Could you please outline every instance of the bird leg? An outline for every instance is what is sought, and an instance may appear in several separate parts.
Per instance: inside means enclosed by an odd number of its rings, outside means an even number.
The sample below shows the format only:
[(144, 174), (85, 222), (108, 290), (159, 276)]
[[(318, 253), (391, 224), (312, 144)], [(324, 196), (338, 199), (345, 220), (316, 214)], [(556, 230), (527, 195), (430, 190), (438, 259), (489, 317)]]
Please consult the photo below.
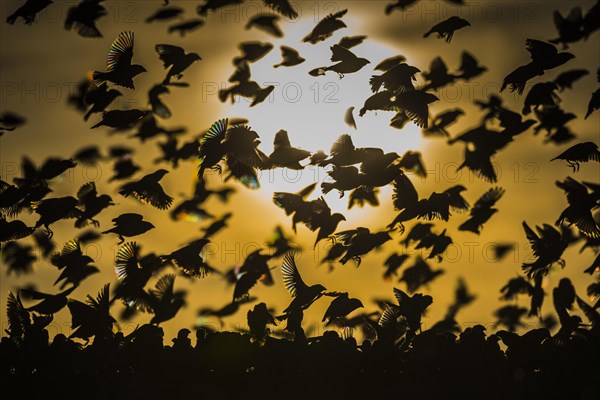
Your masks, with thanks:
[(94, 219), (90, 219), (91, 223), (95, 226), (94, 227), (98, 228), (100, 226), (99, 221), (98, 221)]
[(46, 229), (48, 234), (47, 238), (50, 239), (52, 238), (53, 234), (53, 232), (48, 225), (44, 225), (45, 229)]
[(344, 78), (344, 74), (343, 73), (339, 73), (338, 71), (338, 75), (340, 80)]
[(344, 191), (342, 190), (338, 190), (339, 195), (340, 199), (344, 197)]
[(118, 244), (120, 245), (121, 244), (125, 241), (124, 237), (120, 234), (118, 234), (119, 240)]
[(358, 268), (360, 266), (361, 262), (361, 258), (360, 256), (356, 256), (352, 258), (357, 262), (357, 264), (356, 268)]

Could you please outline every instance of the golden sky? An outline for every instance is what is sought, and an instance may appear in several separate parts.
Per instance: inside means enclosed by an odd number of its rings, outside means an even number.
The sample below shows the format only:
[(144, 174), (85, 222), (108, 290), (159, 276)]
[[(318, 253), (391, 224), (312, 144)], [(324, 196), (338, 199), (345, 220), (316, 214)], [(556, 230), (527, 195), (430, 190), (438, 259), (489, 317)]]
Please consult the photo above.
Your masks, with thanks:
[[(432, 114), (460, 106), (467, 114), (449, 129), (454, 136), (478, 124), (482, 115), (471, 102), (498, 93), (504, 75), (530, 60), (524, 44), (526, 38), (547, 40), (556, 36), (551, 13), (557, 8), (564, 16), (576, 4), (587, 10), (595, 1), (467, 1), (464, 7), (455, 7), (444, 1), (425, 0), (407, 10), (384, 15), (385, 1), (296, 1), (301, 18), (279, 24), (286, 35), (279, 40), (255, 29), (245, 30), (247, 19), (266, 7), (257, 0), (210, 14), (203, 27), (182, 37), (167, 33), (168, 23), (145, 24), (144, 20), (161, 6), (161, 1), (105, 1), (109, 14), (97, 22), (103, 38), (85, 39), (63, 28), (64, 15), (74, 2), (57, 1), (40, 14), (32, 26), (4, 24), (7, 15), (19, 6), (20, 1), (2, 1), (0, 31), (0, 111), (13, 111), (27, 117), (27, 124), (0, 137), (1, 178), (8, 181), (19, 175), (20, 158), (25, 154), (40, 164), (48, 156), (69, 157), (83, 146), (96, 144), (106, 151), (109, 145), (122, 144), (136, 148), (135, 161), (143, 167), (137, 178), (162, 167), (171, 170), (161, 183), (178, 204), (183, 195), (190, 196), (197, 164), (186, 160), (175, 171), (168, 164), (154, 165), (152, 161), (159, 155), (156, 138), (142, 145), (121, 133), (109, 135), (109, 129), (89, 129), (100, 117), (96, 114), (86, 124), (79, 113), (66, 105), (68, 94), (89, 70), (103, 70), (109, 46), (120, 31), (135, 31), (134, 61), (149, 70), (135, 79), (136, 88), (110, 107), (147, 108), (147, 90), (165, 76), (154, 47), (158, 42), (178, 45), (203, 57), (183, 74), (190, 88), (174, 88), (163, 98), (174, 114), (161, 125), (188, 128), (181, 141), (191, 140), (220, 118), (246, 117), (261, 137), (260, 149), (269, 155), (276, 131), (287, 129), (292, 145), (312, 151), (327, 150), (339, 135), (349, 133), (357, 147), (378, 147), (401, 154), (408, 149), (421, 151), (429, 174), (426, 181), (410, 176), (422, 197), (460, 183), (469, 188), (464, 194), (471, 205), (492, 185), (455, 168), (462, 162), (463, 145), (448, 146), (442, 138), (423, 138), (419, 128), (410, 123), (400, 131), (389, 126), (390, 112), (367, 113), (362, 119), (355, 115), (358, 130), (347, 127), (342, 117), (349, 106), (360, 108), (370, 93), (368, 80), (379, 60), (402, 53), (409, 63), (426, 72), (433, 57), (441, 56), (452, 71), (458, 67), (463, 49), (475, 55), (488, 72), (468, 83), (457, 83), (435, 93), (441, 99), (429, 107)], [(424, 324), (431, 324), (441, 318), (452, 300), (457, 278), (463, 276), (478, 299), (458, 315), (459, 323), (492, 325), (502, 285), (521, 271), (521, 263), (531, 255), (521, 224), (525, 219), (531, 226), (554, 222), (566, 204), (566, 197), (553, 183), (573, 174), (563, 161), (548, 161), (576, 141), (600, 141), (600, 112), (583, 119), (591, 93), (596, 89), (595, 72), (600, 65), (600, 41), (597, 32), (586, 41), (574, 43), (569, 49), (577, 58), (533, 81), (551, 80), (567, 69), (584, 68), (591, 72), (562, 94), (562, 108), (579, 116), (568, 125), (578, 138), (567, 145), (544, 144), (544, 136), (528, 130), (495, 157), (500, 176), (497, 184), (507, 190), (497, 205), (499, 212), (490, 219), (479, 236), (456, 230), (468, 215), (453, 215), (449, 222), (435, 221), (437, 233), (446, 227), (454, 242), (442, 262), (431, 261), (431, 265), (446, 272), (421, 291), (435, 297)], [(313, 181), (327, 178), (323, 170), (262, 172), (259, 190), (250, 190), (235, 182), (227, 182), (238, 191), (226, 205), (210, 199), (205, 208), (216, 216), (232, 211), (229, 227), (214, 236), (208, 262), (221, 271), (242, 262), (246, 254), (265, 242), (279, 223), (292, 236), (291, 219), (271, 202), (273, 191), (295, 192)], [(100, 193), (109, 193), (117, 204), (99, 215), (100, 230), (111, 228), (111, 219), (124, 212), (140, 212), (158, 228), (132, 239), (141, 244), (143, 252), (168, 253), (201, 235), (199, 228), (210, 223), (172, 222), (167, 213), (117, 195), (118, 183), (109, 183), (111, 163), (102, 162), (94, 167), (77, 166), (51, 185), (55, 196), (74, 195), (79, 185), (94, 179)], [(381, 250), (364, 256), (359, 269), (351, 262), (330, 268), (317, 262), (327, 249), (324, 241), (315, 249), (311, 249), (316, 234), (301, 226), (294, 240), (305, 250), (298, 267), (306, 283), (321, 283), (330, 290), (345, 291), (362, 300), (368, 310), (374, 310), (373, 298), (392, 298), (392, 287), (406, 288), (403, 283), (383, 281), (383, 262), (393, 251), (401, 251), (399, 232)], [(252, 78), (261, 84), (275, 84), (272, 97), (251, 109), (245, 99), (233, 104), (220, 102), (215, 91), (227, 83), (239, 41), (266, 40), (276, 46), (266, 57), (251, 65)], [(219, 276), (190, 281), (178, 276), (176, 285), (188, 291), (187, 306), (174, 319), (162, 324), (168, 339), (180, 328), (194, 326), (198, 308), (225, 306), (234, 291)], [(338, 230), (364, 226), (376, 231), (382, 229), (394, 218), (390, 186), (380, 192), (380, 207), (345, 210), (348, 193), (341, 201), (334, 191), (325, 196), (332, 209), (348, 216)], [(372, 62), (363, 69), (340, 80), (334, 72), (318, 78), (307, 74), (312, 68), (329, 64), (330, 48), (344, 36), (367, 35), (366, 41), (352, 50)], [(107, 235), (86, 249), (102, 272), (85, 281), (73, 296), (82, 301), (88, 293), (95, 295), (106, 281), (116, 282), (113, 267), (118, 238)], [(57, 270), (46, 260), (39, 261), (33, 275), (7, 275), (4, 267), (0, 273), (0, 309), (5, 310), (7, 293), (32, 282), (42, 291), (53, 292)], [(596, 257), (590, 250), (578, 254), (579, 244), (565, 252), (566, 269), (553, 271), (544, 285), (550, 291), (562, 277), (569, 276), (581, 295), (593, 278), (581, 273)], [(300, 42), (318, 20), (330, 13), (347, 8), (346, 27), (317, 45)], [(280, 312), (291, 300), (281, 281), (278, 261), (272, 263), (276, 283), (273, 287), (256, 286), (250, 293)], [(456, 14), (472, 24), (456, 33), (451, 43), (422, 36), (433, 24)], [(307, 61), (293, 68), (272, 68), (280, 59), (279, 45), (294, 46)], [(492, 261), (487, 250), (493, 242), (516, 242), (516, 251), (500, 262)], [(68, 220), (53, 224), (54, 240), (59, 246), (79, 233)], [(574, 177), (579, 180), (600, 182), (600, 166), (588, 162)], [(320, 299), (305, 315), (305, 326), (319, 322), (329, 302)], [(55, 316), (54, 332), (69, 333), (69, 316), (66, 308)], [(502, 93), (505, 107), (520, 112), (524, 99), (507, 91)], [(248, 305), (243, 305), (237, 315), (224, 319), (226, 330), (244, 324)], [(195, 18), (196, 1), (174, 1), (170, 3), (185, 9), (188, 18)], [(551, 297), (547, 296), (541, 314), (552, 313)], [(23, 214), (19, 218), (34, 224), (36, 216)], [(148, 322), (151, 316), (142, 314), (134, 323)], [(220, 187), (220, 177), (212, 177), (209, 183)], [(529, 307), (529, 298), (520, 298), (519, 305)], [(3, 310), (0, 317), (3, 327), (7, 319)], [(134, 325), (122, 324), (125, 331)]]

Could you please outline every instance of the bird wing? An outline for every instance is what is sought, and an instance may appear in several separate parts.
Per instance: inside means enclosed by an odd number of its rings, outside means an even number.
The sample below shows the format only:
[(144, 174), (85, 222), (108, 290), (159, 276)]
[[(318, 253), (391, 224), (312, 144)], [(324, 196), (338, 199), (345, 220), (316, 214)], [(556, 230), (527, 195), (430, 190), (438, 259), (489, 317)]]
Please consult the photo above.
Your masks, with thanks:
[(119, 34), (112, 44), (107, 57), (106, 68), (108, 72), (116, 69), (120, 66), (125, 66), (130, 65), (133, 55), (134, 33), (130, 31), (124, 31)]
[(287, 131), (283, 130), (279, 130), (276, 134), (274, 140), (274, 146), (275, 148), (286, 147), (291, 147), (291, 144), (288, 135)]
[(469, 52), (465, 51), (463, 51), (461, 55), (461, 63), (459, 69), (461, 71), (468, 71), (473, 70), (478, 67), (478, 62)]
[(84, 203), (86, 198), (89, 197), (96, 197), (97, 195), (97, 191), (96, 186), (94, 181), (90, 181), (82, 185), (79, 189), (77, 193), (77, 197), (79, 201), (80, 204)]
[(183, 48), (177, 46), (165, 44), (158, 44), (154, 47), (159, 56), (159, 58), (163, 63), (164, 68), (167, 68), (177, 62), (177, 60), (184, 56), (185, 56), (185, 52)]
[(557, 50), (555, 46), (549, 43), (544, 42), (539, 40), (531, 39), (526, 39), (526, 46), (527, 50), (530, 54), (533, 61), (542, 60), (556, 56)]
[(296, 266), (295, 259), (296, 251), (289, 251), (284, 255), (281, 270), (284, 284), (291, 296), (295, 298), (299, 291), (300, 292), (306, 291), (308, 288), (306, 284), (303, 281)]
[(167, 300), (173, 298), (175, 274), (166, 274), (160, 278), (156, 284), (155, 289), (151, 290), (151, 292), (158, 301)]
[(123, 280), (127, 278), (131, 273), (133, 271), (139, 269), (138, 259), (139, 247), (135, 242), (128, 242), (119, 248), (116, 256), (115, 271), (118, 279)]
[(474, 204), (473, 209), (489, 209), (502, 197), (505, 192), (505, 189), (498, 187), (493, 187), (481, 196)]
[(350, 61), (356, 58), (356, 55), (351, 51), (343, 47), (338, 44), (336, 44), (330, 47), (330, 48), (332, 52), (332, 55), (330, 60), (333, 62), (337, 61), (346, 62)]
[(293, 7), (288, 0), (263, 0), (265, 5), (270, 8), (284, 16), (290, 19), (294, 19), (298, 17), (298, 13)]

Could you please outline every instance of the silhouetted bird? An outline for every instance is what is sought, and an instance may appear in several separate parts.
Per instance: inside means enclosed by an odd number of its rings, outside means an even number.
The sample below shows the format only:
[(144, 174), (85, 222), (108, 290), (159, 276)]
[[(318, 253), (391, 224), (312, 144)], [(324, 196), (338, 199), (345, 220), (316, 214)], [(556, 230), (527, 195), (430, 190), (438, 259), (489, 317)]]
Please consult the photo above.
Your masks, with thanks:
[(104, 0), (82, 0), (80, 3), (69, 8), (65, 21), (65, 29), (70, 30), (72, 29), (82, 37), (103, 37), (96, 25), (96, 20), (107, 14), (106, 10), (100, 3)]
[(276, 133), (273, 144), (274, 148), (273, 152), (268, 156), (270, 163), (272, 163), (274, 167), (280, 167), (301, 170), (304, 168), (299, 162), (307, 158), (312, 154), (309, 151), (298, 148), (292, 147), (286, 130), (281, 130)]
[(250, 333), (255, 340), (260, 341), (264, 340), (267, 335), (268, 337), (269, 331), (266, 325), (276, 325), (277, 321), (273, 315), (269, 311), (265, 303), (261, 302), (252, 309), (247, 312), (247, 321)]
[(36, 15), (51, 4), (54, 3), (50, 0), (26, 0), (24, 4), (19, 7), (16, 11), (7, 17), (6, 22), (12, 25), (19, 17), (23, 18), (25, 24), (30, 25), (35, 21)]
[(337, 44), (342, 47), (346, 49), (350, 49), (359, 45), (363, 43), (367, 36), (363, 35), (359, 35), (361, 36), (343, 36)]
[(264, 4), (271, 9), (288, 18), (289, 19), (295, 19), (299, 16), (293, 5), (287, 0), (263, 0)]
[(512, 278), (499, 290), (502, 294), (500, 300), (506, 301), (515, 300), (519, 294), (531, 296), (533, 292), (533, 287), (528, 280), (521, 276), (517, 276), (516, 278)]
[(167, 21), (181, 16), (185, 12), (181, 7), (164, 7), (160, 8), (144, 20), (147, 24), (155, 21)]
[(91, 115), (90, 114), (103, 112), (117, 97), (122, 96), (122, 93), (115, 89), (108, 89), (106, 82), (103, 82), (99, 85), (90, 85), (85, 95), (84, 100), (85, 107), (90, 106), (84, 116), (84, 120), (87, 121)]
[(357, 229), (349, 231), (341, 232), (335, 235), (336, 239), (341, 240), (343, 244), (347, 247), (346, 252), (339, 262), (344, 265), (350, 259), (356, 260), (357, 264), (357, 268), (361, 263), (361, 257), (373, 250), (380, 247), (392, 238), (387, 231), (381, 231), (372, 233), (366, 228), (359, 227)]
[(203, 249), (210, 241), (206, 238), (202, 238), (193, 241), (167, 255), (161, 256), (161, 260), (168, 262), (172, 262), (177, 266), (182, 269), (185, 275), (192, 277), (198, 277), (202, 278), (215, 271), (212, 267), (207, 264), (201, 253)]
[(398, 269), (408, 260), (410, 256), (408, 254), (404, 254), (392, 253), (385, 261), (384, 263), (386, 270), (383, 275), (384, 281), (390, 281), (392, 277), (397, 275)]
[(400, 161), (398, 165), (403, 171), (407, 172), (407, 171), (411, 172), (420, 177), (425, 178), (427, 177), (427, 171), (421, 156), (421, 152), (414, 152), (409, 150), (401, 156)]
[(406, 322), (410, 331), (415, 332), (421, 329), (421, 319), (425, 314), (426, 310), (433, 302), (433, 298), (428, 295), (424, 295), (420, 293), (416, 293), (411, 296), (400, 289), (394, 288), (393, 291), (398, 305), (393, 307), (397, 310), (397, 314), (406, 318)]
[(86, 146), (81, 148), (74, 154), (72, 158), (74, 161), (82, 164), (88, 166), (96, 165), (98, 162), (104, 158), (98, 146), (94, 145), (89, 145), (91, 146)]
[(600, 22), (598, 22), (600, 17), (600, 3), (596, 2), (596, 4), (589, 9), (584, 15), (583, 20), (583, 29), (584, 37), (586, 40), (589, 36), (591, 34), (600, 28)]
[(155, 49), (158, 54), (160, 59), (163, 63), (163, 67), (168, 70), (165, 80), (168, 83), (171, 77), (175, 77), (180, 80), (183, 72), (194, 63), (202, 59), (197, 53), (192, 52), (188, 53), (181, 47), (165, 44), (156, 44)]
[(575, 69), (567, 71), (560, 74), (554, 79), (554, 83), (556, 84), (558, 88), (561, 92), (567, 89), (572, 89), (573, 83), (577, 81), (583, 77), (589, 74), (589, 71), (582, 69)]
[(193, 31), (201, 27), (205, 24), (205, 21), (200, 19), (191, 19), (178, 24), (170, 25), (168, 28), (168, 33), (178, 32), (182, 39), (188, 33)]
[(449, 73), (446, 65), (441, 57), (437, 57), (432, 60), (429, 70), (430, 71), (422, 72), (422, 75), (428, 83), (421, 89), (426, 90), (436, 90), (452, 83), (457, 79), (457, 76)]
[[(599, 88), (594, 92), (592, 93), (584, 119), (586, 119), (595, 111), (599, 109), (600, 109), (600, 88)], [(597, 71), (597, 82), (600, 83), (600, 67)], [(598, 9), (599, 9), (598, 14), (600, 14), (600, 6), (597, 5)]]
[(382, 88), (391, 93), (398, 93), (415, 90), (412, 81), (416, 80), (415, 75), (421, 71), (417, 68), (402, 62), (389, 66), (382, 75), (372, 75), (369, 81), (373, 92), (377, 92)]
[(457, 16), (453, 16), (435, 25), (427, 32), (423, 35), (424, 39), (433, 33), (437, 33), (437, 38), (445, 38), (446, 43), (450, 43), (452, 38), (455, 31), (460, 29), (472, 25), (467, 21)]
[[(34, 264), (38, 259), (35, 254), (32, 246), (18, 244), (20, 243), (16, 241), (12, 241), (2, 246), (2, 259), (3, 267), (6, 267), (6, 275), (9, 276), (14, 272), (18, 277), (22, 274), (31, 274), (34, 270)], [(0, 221), (0, 226), (3, 226), (2, 222)], [(4, 231), (2, 235), (4, 237)]]
[(248, 297), (249, 295), (249, 290), (256, 285), (259, 281), (268, 286), (272, 286), (274, 283), (270, 270), (272, 269), (268, 266), (268, 262), (273, 256), (266, 254), (262, 254), (262, 249), (259, 249), (247, 255), (242, 265), (238, 268), (234, 268), (235, 286), (233, 296), (233, 301), (235, 302)]
[(562, 268), (566, 264), (561, 258), (563, 253), (567, 246), (563, 240), (560, 232), (550, 225), (544, 224), (542, 227), (536, 226), (537, 234), (528, 226), (526, 222), (522, 222), (526, 236), (531, 245), (532, 250), (536, 260), (532, 262), (526, 262), (521, 265), (528, 277), (533, 278), (540, 276), (546, 276), (554, 263), (558, 263)]
[(176, 276), (173, 274), (166, 274), (157, 281), (155, 288), (148, 291), (142, 299), (148, 310), (154, 314), (150, 323), (158, 325), (163, 322), (172, 319), (185, 304), (185, 291), (181, 290), (174, 291), (174, 285)]
[(488, 70), (488, 68), (479, 64), (476, 58), (470, 53), (464, 50), (461, 54), (461, 62), (458, 71), (460, 72), (456, 77), (463, 80), (468, 81), (482, 74)]
[(279, 16), (270, 14), (257, 14), (248, 20), (245, 26), (246, 30), (250, 29), (254, 27), (263, 31), (278, 38), (283, 37), (283, 33), (280, 28), (277, 24), (280, 18)]
[(392, 106), (397, 110), (404, 111), (410, 120), (416, 125), (421, 128), (428, 129), (429, 113), (429, 104), (440, 99), (436, 96), (423, 90), (416, 90), (414, 91), (408, 91), (397, 94), (392, 101)]
[(353, 115), (354, 107), (349, 107), (346, 111), (344, 118), (344, 122), (349, 126), (355, 129), (356, 129), (356, 123)]
[(423, 131), (426, 136), (438, 135), (442, 135), (448, 138), (450, 135), (446, 128), (450, 125), (456, 122), (459, 117), (466, 113), (461, 109), (457, 108), (444, 111), (432, 118), (431, 123), (427, 129)]
[(301, 64), (306, 60), (303, 57), (299, 55), (298, 51), (290, 47), (286, 46), (280, 46), (281, 53), (282, 57), (282, 61), (280, 63), (273, 65), (274, 69), (282, 66), (289, 67)]
[(78, 191), (77, 196), (79, 202), (79, 206), (82, 211), (80, 215), (75, 222), (75, 226), (79, 228), (84, 227), (87, 223), (89, 221), (97, 227), (99, 226), (98, 221), (94, 219), (102, 210), (114, 204), (110, 196), (105, 194), (98, 196), (96, 188), (95, 182), (91, 181), (81, 186)]
[(117, 321), (110, 315), (110, 305), (109, 298), (110, 284), (106, 283), (103, 287), (95, 299), (88, 294), (85, 303), (74, 299), (68, 299), (67, 306), (71, 315), (71, 327), (74, 331), (69, 336), (69, 338), (80, 338), (87, 342), (89, 338), (94, 337), (94, 342), (99, 343), (110, 340), (114, 337), (113, 328), (117, 325)]
[(78, 240), (70, 240), (64, 244), (60, 252), (54, 253), (50, 259), (51, 264), (61, 270), (61, 273), (54, 283), (55, 285), (63, 281), (60, 287), (61, 291), (68, 284), (78, 286), (83, 280), (92, 275), (100, 271), (95, 265), (90, 265), (94, 260), (90, 257), (83, 254), (80, 244)]
[(165, 193), (159, 182), (169, 171), (162, 169), (156, 171), (143, 177), (138, 181), (126, 183), (120, 188), (119, 193), (125, 197), (131, 195), (140, 201), (151, 205), (156, 208), (161, 210), (168, 209), (172, 204), (173, 198)]
[(399, 282), (405, 282), (409, 293), (413, 293), (421, 287), (421, 286), (426, 285), (435, 279), (440, 275), (444, 273), (444, 269), (433, 270), (428, 263), (419, 256), (418, 256), (413, 265), (405, 268), (402, 276), (399, 280)]
[(20, 289), (19, 291), (20, 295), (33, 300), (41, 300), (40, 302), (32, 306), (26, 308), (27, 311), (31, 311), (46, 315), (55, 314), (67, 305), (68, 297), (78, 286), (73, 286), (59, 293), (52, 295), (28, 289)]
[(132, 89), (134, 88), (133, 78), (141, 73), (146, 72), (146, 69), (140, 65), (135, 64), (131, 64), (133, 55), (134, 37), (134, 33), (130, 31), (126, 31), (120, 33), (113, 43), (107, 57), (106, 72), (94, 71), (92, 77), (97, 85), (105, 81), (111, 82), (117, 85)]
[(574, 172), (579, 171), (579, 163), (593, 161), (600, 162), (600, 150), (598, 150), (598, 145), (593, 142), (582, 142), (572, 146), (557, 156), (550, 160), (551, 161), (558, 159), (562, 160), (566, 160), (569, 166), (572, 167)]
[(81, 216), (81, 210), (77, 209), (78, 200), (71, 196), (45, 199), (31, 204), (33, 209), (40, 216), (34, 227), (36, 229), (43, 225), (48, 232), (50, 237), (52, 237), (53, 233), (49, 226), (50, 225), (62, 219), (77, 218)]
[(118, 110), (104, 111), (103, 113), (102, 120), (91, 127), (93, 129), (101, 126), (105, 126), (118, 129), (130, 127), (142, 118), (143, 118), (146, 113), (146, 111), (135, 109), (129, 110)]
[(204, 4), (198, 5), (197, 9), (197, 13), (202, 16), (206, 16), (209, 12), (213, 12), (219, 9), (230, 5), (241, 4), (244, 0), (205, 0)]
[(30, 235), (34, 232), (34, 228), (27, 226), (23, 221), (17, 220), (8, 221), (2, 217), (0, 217), (0, 243), (8, 241), (16, 240), (21, 239)]
[(556, 181), (556, 185), (565, 192), (569, 205), (561, 213), (555, 224), (559, 226), (566, 220), (569, 225), (574, 224), (578, 228), (580, 232), (589, 237), (594, 238), (600, 237), (600, 228), (594, 219), (592, 211), (600, 206), (600, 192), (595, 192), (589, 193), (587, 186), (568, 176), (564, 181)]
[(303, 42), (307, 42), (313, 44), (323, 41), (332, 36), (333, 32), (340, 29), (347, 27), (345, 23), (341, 19), (347, 12), (349, 10), (345, 9), (334, 13), (332, 13), (320, 20), (309, 34), (303, 38)]
[(398, 56), (393, 56), (385, 59), (380, 62), (374, 69), (374, 70), (387, 71), (393, 67), (397, 65), (406, 61), (406, 57), (402, 55), (396, 55)]
[(108, 180), (110, 181), (119, 180), (123, 180), (128, 178), (135, 174), (141, 167), (133, 162), (132, 158), (124, 158), (118, 160), (114, 163), (113, 167), (114, 175)]
[[(598, 252), (598, 254), (595, 259), (589, 267), (584, 270), (584, 273), (591, 275), (596, 272), (600, 272), (600, 252)], [(593, 296), (595, 298), (600, 298), (600, 293), (595, 293)], [(592, 294), (587, 293), (589, 294), (588, 295), (592, 296)], [(598, 284), (593, 284), (596, 285)]]
[(328, 66), (315, 68), (308, 73), (313, 76), (319, 76), (324, 75), (328, 71), (332, 71), (337, 72), (341, 80), (346, 74), (356, 72), (363, 68), (367, 64), (371, 62), (364, 58), (359, 58), (349, 50), (337, 44), (331, 47), (332, 54), (331, 61), (338, 63)]
[(374, 207), (379, 206), (378, 194), (379, 188), (362, 185), (352, 190), (349, 196), (348, 204), (347, 208), (352, 209), (354, 205), (359, 205), (357, 206), (362, 207), (367, 203)]
[(568, 48), (568, 43), (576, 42), (583, 38), (584, 34), (583, 29), (583, 19), (581, 7), (573, 7), (566, 18), (562, 16), (560, 12), (556, 9), (553, 13), (554, 24), (558, 32), (558, 38), (549, 41), (554, 44), (562, 43), (564, 49)]
[(526, 308), (519, 307), (516, 305), (508, 305), (500, 308), (496, 310), (494, 314), (498, 319), (494, 326), (505, 326), (509, 331), (514, 332), (519, 328), (524, 326), (524, 323), (520, 320), (528, 313)]
[(515, 249), (515, 244), (513, 243), (494, 243), (491, 247), (492, 253), (493, 251), (493, 256), (494, 260), (499, 261), (500, 261), (511, 251)]
[(114, 233), (118, 235), (119, 239), (119, 244), (124, 242), (124, 237), (130, 237), (142, 234), (155, 227), (149, 222), (143, 220), (143, 216), (135, 213), (125, 213), (111, 220), (115, 226), (112, 229), (102, 232), (103, 234), (110, 233)]
[[(238, 45), (239, 50), (241, 51), (242, 55), (234, 58), (232, 63), (237, 66), (245, 62), (250, 63), (256, 62), (261, 59), (269, 53), (274, 47), (272, 43), (265, 42), (251, 41), (246, 41), (248, 42), (243, 42)], [(232, 81), (230, 78), (230, 82)]]
[(277, 319), (285, 319), (294, 311), (306, 309), (316, 300), (321, 297), (326, 289), (323, 285), (317, 284), (309, 286), (303, 281), (297, 268), (295, 259), (297, 254), (294, 250), (284, 255), (281, 271), (284, 284), (291, 296), (292, 300), (288, 307), (283, 311), (283, 315)]
[(492, 215), (499, 211), (493, 207), (498, 200), (502, 197), (505, 191), (502, 187), (493, 187), (481, 196), (474, 204), (470, 212), (470, 218), (459, 226), (459, 230), (470, 231), (479, 235), (482, 225), (490, 219)]
[(224, 214), (221, 218), (216, 220), (207, 227), (201, 229), (204, 233), (204, 238), (208, 238), (213, 236), (217, 233), (229, 225), (227, 225), (228, 220), (234, 215), (229, 212)]
[(387, 15), (391, 14), (394, 10), (398, 8), (402, 11), (414, 4), (419, 0), (395, 0), (395, 2), (393, 3), (387, 4), (385, 8), (385, 14)]
[(542, 106), (546, 106), (550, 107), (555, 106), (560, 100), (560, 98), (554, 91), (558, 88), (555, 82), (546, 82), (533, 85), (525, 98), (522, 113), (527, 116), (531, 111), (532, 107), (536, 108)]
[(348, 292), (343, 292), (345, 293), (340, 293), (335, 296), (334, 300), (332, 300), (329, 306), (326, 310), (322, 319), (322, 321), (326, 327), (333, 323), (335, 324), (338, 319), (345, 317), (352, 312), (358, 309), (364, 307), (362, 302), (358, 299), (354, 298), (349, 298)]

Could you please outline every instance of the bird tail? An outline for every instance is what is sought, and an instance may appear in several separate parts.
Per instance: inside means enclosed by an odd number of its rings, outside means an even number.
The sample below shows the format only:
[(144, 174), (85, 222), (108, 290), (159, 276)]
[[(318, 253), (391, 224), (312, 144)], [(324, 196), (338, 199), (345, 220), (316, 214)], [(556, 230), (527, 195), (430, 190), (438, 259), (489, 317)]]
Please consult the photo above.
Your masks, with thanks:
[(316, 68), (312, 69), (314, 70), (309, 71), (309, 74), (316, 77), (325, 75), (325, 72), (329, 69), (326, 67), (320, 67)]
[(383, 79), (381, 75), (377, 76), (372, 76), (369, 81), (369, 82), (371, 86), (372, 92), (378, 92), (381, 87), (383, 83)]
[(6, 21), (9, 24), (13, 25), (18, 17), (17, 13), (14, 13), (8, 17)]
[(427, 38), (433, 31), (431, 30), (427, 32), (423, 35), (423, 38)]

